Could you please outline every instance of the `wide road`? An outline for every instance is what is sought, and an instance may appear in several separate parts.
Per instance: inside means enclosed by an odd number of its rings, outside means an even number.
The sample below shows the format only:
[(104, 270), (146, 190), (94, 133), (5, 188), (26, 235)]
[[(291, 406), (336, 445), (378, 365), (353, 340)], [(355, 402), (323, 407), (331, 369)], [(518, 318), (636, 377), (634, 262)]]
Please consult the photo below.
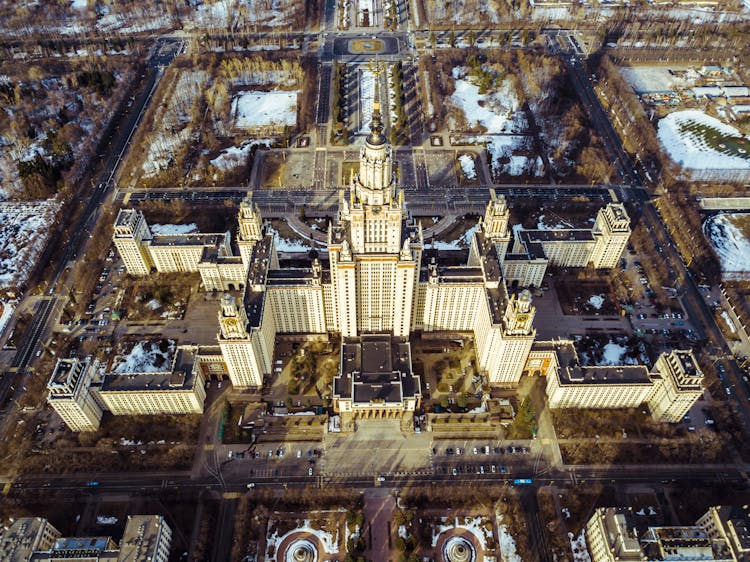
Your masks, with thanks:
[[(442, 485), (505, 482), (512, 484), (516, 478), (532, 478), (534, 484), (540, 486), (552, 484), (579, 486), (589, 482), (612, 483), (637, 483), (702, 482), (706, 484), (721, 484), (734, 485), (744, 482), (746, 472), (750, 466), (658, 465), (628, 465), (624, 466), (571, 466), (550, 469), (546, 474), (534, 476), (532, 467), (517, 470), (513, 475), (464, 473), (456, 475), (444, 474), (405, 473), (384, 477), (385, 481), (375, 482), (379, 474), (365, 474), (354, 476), (319, 475), (307, 476), (281, 474), (267, 477), (256, 476), (237, 479), (224, 478), (221, 482), (214, 476), (191, 478), (189, 472), (171, 472), (138, 474), (130, 472), (57, 475), (41, 475), (20, 477), (12, 484), (10, 494), (51, 489), (57, 493), (65, 491), (73, 493), (90, 492), (126, 493), (130, 491), (187, 490), (210, 489), (221, 492), (241, 492), (247, 490), (247, 484), (252, 482), (256, 488), (277, 487), (281, 481), (289, 487), (323, 487), (333, 485), (352, 488), (389, 487), (402, 487), (408, 484), (432, 485), (434, 481)], [(90, 482), (97, 482), (97, 486), (90, 486)]]

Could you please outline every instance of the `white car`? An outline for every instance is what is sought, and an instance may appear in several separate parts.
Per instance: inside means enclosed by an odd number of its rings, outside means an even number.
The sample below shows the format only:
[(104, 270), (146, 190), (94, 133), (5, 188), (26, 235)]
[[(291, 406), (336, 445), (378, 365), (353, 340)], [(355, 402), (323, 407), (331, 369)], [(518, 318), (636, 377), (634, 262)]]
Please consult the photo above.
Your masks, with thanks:
[(313, 469), (314, 468), (310, 467), (308, 469), (308, 476), (313, 476)]
[(246, 487), (249, 489), (253, 488), (255, 487), (255, 483), (248, 483)]

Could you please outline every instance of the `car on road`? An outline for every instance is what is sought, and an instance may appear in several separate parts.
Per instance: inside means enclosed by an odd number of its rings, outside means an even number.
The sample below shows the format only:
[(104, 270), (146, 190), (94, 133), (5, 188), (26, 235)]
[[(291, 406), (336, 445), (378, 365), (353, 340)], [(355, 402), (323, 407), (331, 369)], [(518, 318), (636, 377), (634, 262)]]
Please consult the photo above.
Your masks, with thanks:
[(312, 467), (308, 467), (308, 476), (313, 476), (313, 469)]
[(251, 489), (255, 487), (255, 483), (248, 483), (246, 487), (249, 489)]
[(478, 450), (477, 447), (474, 447), (473, 450), (473, 454), (476, 455), (478, 454)]
[(89, 481), (87, 484), (87, 486), (91, 487), (95, 487), (100, 485), (101, 484), (97, 481)]

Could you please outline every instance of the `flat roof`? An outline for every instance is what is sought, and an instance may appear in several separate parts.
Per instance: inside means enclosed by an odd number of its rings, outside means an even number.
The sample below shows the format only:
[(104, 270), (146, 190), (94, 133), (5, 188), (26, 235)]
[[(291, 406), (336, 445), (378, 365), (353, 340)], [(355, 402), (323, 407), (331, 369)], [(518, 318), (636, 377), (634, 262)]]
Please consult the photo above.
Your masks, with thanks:
[(593, 233), (591, 229), (552, 229), (548, 230), (521, 230), (522, 236), (526, 236), (531, 243), (538, 242), (586, 242), (594, 240)]
[(173, 235), (165, 234), (153, 235), (151, 242), (151, 247), (166, 246), (217, 246), (223, 244), (226, 239), (226, 233), (197, 233), (193, 234), (177, 234)]
[(162, 527), (166, 524), (162, 516), (154, 515), (135, 515), (128, 517), (123, 536), (120, 542), (120, 560), (140, 560), (153, 559), (155, 554)]
[(104, 376), (101, 389), (102, 392), (136, 391), (161, 390), (189, 390), (193, 388), (194, 381), (193, 368), (196, 354), (194, 348), (178, 347), (173, 371), (169, 372), (149, 373), (126, 373), (118, 374), (110, 373)]
[(419, 377), (413, 374), (411, 366), (411, 351), (409, 342), (386, 334), (370, 334), (355, 338), (349, 339), (342, 343), (341, 354), (340, 372), (334, 379), (334, 394), (342, 398), (351, 399), (356, 403), (382, 402), (389, 403), (401, 403), (407, 398), (412, 398), (422, 393)]

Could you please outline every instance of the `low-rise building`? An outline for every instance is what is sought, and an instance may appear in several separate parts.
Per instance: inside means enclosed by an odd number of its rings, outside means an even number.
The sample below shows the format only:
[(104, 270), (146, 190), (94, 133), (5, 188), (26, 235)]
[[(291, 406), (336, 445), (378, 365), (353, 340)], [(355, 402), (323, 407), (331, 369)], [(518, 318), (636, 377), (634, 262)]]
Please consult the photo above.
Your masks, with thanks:
[(413, 415), (421, 401), (421, 378), (412, 372), (410, 341), (388, 335), (369, 334), (347, 339), (341, 345), (340, 369), (338, 375), (334, 378), (333, 397), (334, 410), (341, 415), (342, 429), (349, 430), (357, 419), (368, 418), (380, 418), (401, 419), (402, 429), (411, 429), (413, 425)]

